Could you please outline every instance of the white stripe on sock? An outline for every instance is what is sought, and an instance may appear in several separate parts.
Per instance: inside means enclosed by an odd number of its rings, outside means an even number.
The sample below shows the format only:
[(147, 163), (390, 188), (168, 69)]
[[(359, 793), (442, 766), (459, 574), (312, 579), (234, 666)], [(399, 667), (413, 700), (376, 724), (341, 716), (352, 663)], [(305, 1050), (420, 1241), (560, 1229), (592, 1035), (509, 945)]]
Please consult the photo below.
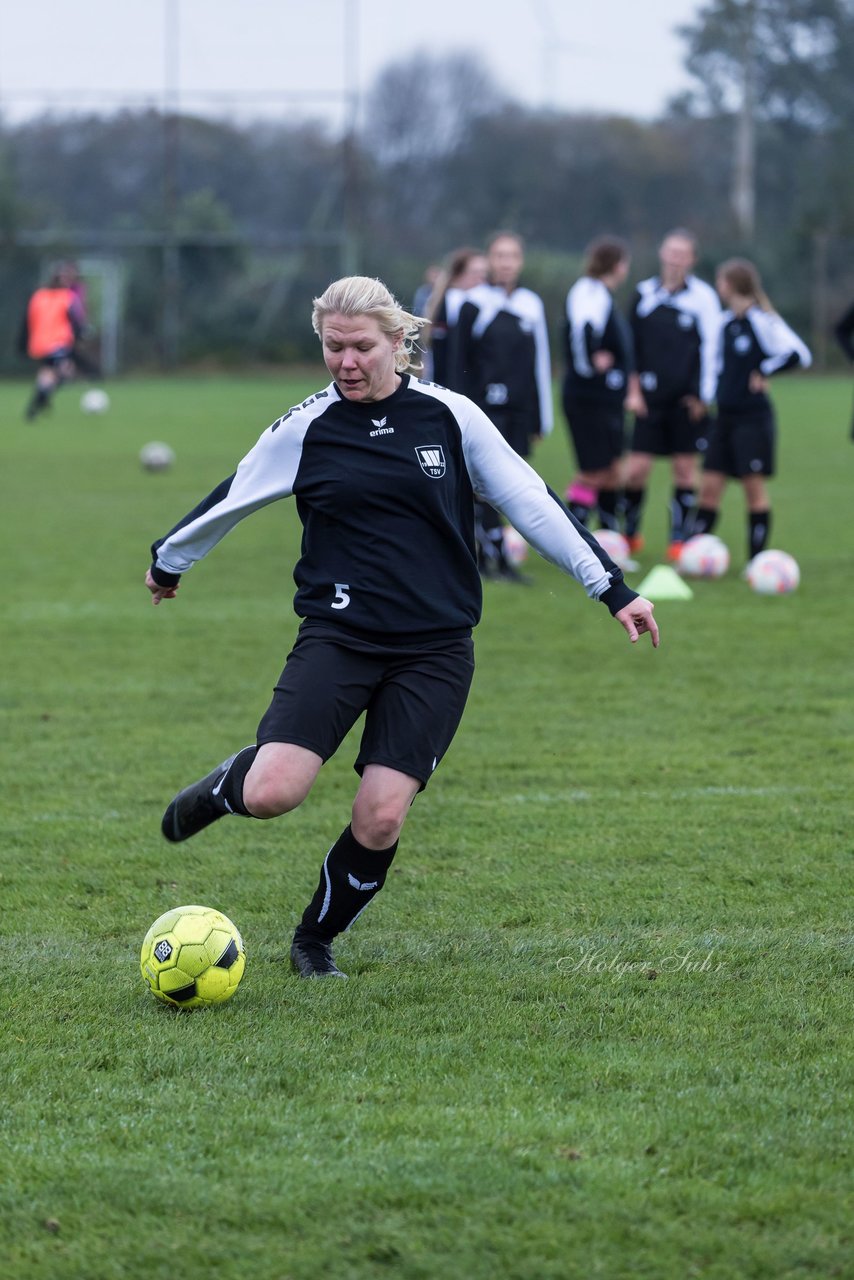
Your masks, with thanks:
[(329, 857), (332, 851), (333, 845), (328, 852), (324, 861), (322, 870), (326, 883), (326, 889), (323, 904), (320, 912), (316, 923), (320, 923), (328, 912), (331, 902), (332, 887), (327, 865)]

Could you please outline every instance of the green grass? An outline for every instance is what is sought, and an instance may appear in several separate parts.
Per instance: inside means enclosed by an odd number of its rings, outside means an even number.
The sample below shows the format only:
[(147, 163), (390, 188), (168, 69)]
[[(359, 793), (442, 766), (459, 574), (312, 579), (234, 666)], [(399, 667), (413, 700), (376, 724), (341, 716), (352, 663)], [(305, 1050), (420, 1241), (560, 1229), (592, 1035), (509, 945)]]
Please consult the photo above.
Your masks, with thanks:
[[(152, 610), (142, 584), (149, 543), (227, 473), (268, 422), (321, 382), (310, 372), (301, 382), (227, 379), (117, 382), (107, 417), (82, 416), (76, 389), (63, 392), (49, 421), (23, 424), (24, 385), (2, 384), (3, 635), (0, 1057), (0, 1273), (11, 1280), (285, 1280), (458, 1277), (534, 1280), (851, 1276), (852, 928), (850, 910), (852, 741), (850, 563), (850, 383), (813, 377), (774, 384), (782, 431), (773, 541), (799, 558), (803, 586), (792, 598), (759, 599), (738, 579), (744, 541), (742, 494), (730, 492), (721, 531), (735, 554), (726, 580), (696, 585), (694, 602), (658, 606), (663, 647), (631, 646), (605, 611), (540, 560), (530, 592), (489, 584), (470, 708), (447, 760), (411, 814), (387, 889), (335, 951), (351, 982), (301, 983), (285, 965), (291, 928), (315, 884), (319, 861), (349, 817), (356, 739), (348, 740), (300, 811), (271, 824), (227, 820), (179, 849), (159, 839), (159, 815), (174, 791), (251, 737), (294, 634), (290, 571), (300, 540), (293, 504), (276, 504), (244, 523), (187, 578), (177, 601)], [(247, 975), (232, 1003), (183, 1016), (155, 1004), (138, 977), (138, 949), (149, 923), (167, 907), (196, 900), (221, 908), (239, 924), (248, 945)], [(667, 474), (658, 466), (647, 518), (649, 568), (663, 551)], [(136, 453), (148, 439), (167, 439), (179, 459), (169, 474), (143, 474)], [(562, 488), (570, 466), (561, 427), (536, 460), (551, 483)]]

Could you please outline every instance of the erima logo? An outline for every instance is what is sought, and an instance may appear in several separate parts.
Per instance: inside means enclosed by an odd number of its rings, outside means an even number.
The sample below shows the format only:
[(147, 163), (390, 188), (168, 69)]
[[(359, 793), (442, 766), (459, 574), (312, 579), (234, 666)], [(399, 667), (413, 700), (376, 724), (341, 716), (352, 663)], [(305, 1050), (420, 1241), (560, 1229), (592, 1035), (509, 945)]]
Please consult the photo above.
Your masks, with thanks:
[(422, 469), (430, 478), (440, 478), (445, 475), (446, 465), (442, 446), (416, 446), (415, 451)]
[(387, 426), (387, 416), (377, 420), (371, 420), (373, 425), (376, 429), (369, 433), (370, 437), (374, 437), (387, 434), (394, 434), (394, 429)]
[(159, 963), (165, 963), (171, 957), (173, 949), (171, 945), (167, 940), (163, 939), (158, 943), (153, 952), (154, 956)]
[(352, 888), (362, 891), (369, 891), (379, 887), (379, 882), (377, 881), (363, 883), (358, 881), (359, 880), (348, 872), (348, 881)]

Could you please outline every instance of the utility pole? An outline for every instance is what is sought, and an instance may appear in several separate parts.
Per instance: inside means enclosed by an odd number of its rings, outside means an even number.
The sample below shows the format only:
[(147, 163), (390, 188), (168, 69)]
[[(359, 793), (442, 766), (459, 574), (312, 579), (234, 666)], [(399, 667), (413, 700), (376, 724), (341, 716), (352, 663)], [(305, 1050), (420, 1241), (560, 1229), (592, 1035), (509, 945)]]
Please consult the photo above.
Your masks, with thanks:
[(361, 201), (359, 186), (358, 132), (359, 124), (359, 0), (344, 0), (344, 72), (347, 119), (345, 123), (342, 143), (344, 236), (342, 250), (342, 267), (344, 276), (358, 274), (360, 261)]
[(751, 244), (755, 234), (756, 134), (756, 0), (745, 0), (743, 7), (745, 18), (745, 31), (741, 55), (741, 98), (735, 127), (733, 182), (731, 194), (731, 207), (738, 236), (746, 244)]
[(164, 0), (164, 41), (163, 178), (162, 307), (161, 320), (162, 360), (165, 368), (174, 368), (178, 360), (180, 328), (179, 304), (180, 290), (180, 252), (177, 236), (177, 214), (180, 147), (179, 94), (180, 40), (179, 0)]
[(534, 15), (541, 26), (542, 38), (541, 50), (543, 107), (547, 110), (554, 110), (556, 95), (556, 77), (557, 57), (560, 47), (559, 36), (550, 7), (546, 0), (537, 0), (533, 7)]

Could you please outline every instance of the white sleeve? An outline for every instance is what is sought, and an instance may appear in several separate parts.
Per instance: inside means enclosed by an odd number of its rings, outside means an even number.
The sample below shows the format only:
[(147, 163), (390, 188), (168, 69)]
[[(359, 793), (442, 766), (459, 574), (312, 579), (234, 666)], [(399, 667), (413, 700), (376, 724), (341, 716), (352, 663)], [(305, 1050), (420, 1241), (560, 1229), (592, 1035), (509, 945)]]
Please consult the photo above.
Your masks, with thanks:
[(700, 336), (700, 399), (708, 404), (715, 399), (719, 370), (719, 355), (722, 324), (722, 314), (721, 307), (714, 290), (706, 286), (699, 297), (697, 319)]
[(749, 318), (758, 342), (766, 354), (759, 367), (762, 374), (768, 377), (790, 363), (793, 355), (797, 357), (797, 362), (804, 368), (810, 367), (812, 360), (811, 353), (802, 341), (778, 314), (765, 311), (758, 307), (753, 307), (750, 311)]
[(183, 574), (210, 551), (243, 518), (276, 500), (291, 495), (301, 455), (303, 438), (310, 422), (307, 418), (298, 425), (291, 422), (274, 424), (265, 431), (251, 451), (241, 461), (228, 487), (222, 486), (211, 495), (213, 502), (204, 501), (157, 547), (156, 566), (169, 574)]
[(445, 298), (446, 324), (450, 327), (456, 324), (462, 304), (466, 299), (466, 291), (458, 288), (450, 288), (446, 291)]
[(534, 322), (535, 354), (535, 366), (539, 400), (541, 434), (546, 437), (552, 433), (554, 422), (552, 388), (552, 373), (549, 340), (544, 307), (541, 299), (537, 298), (537, 312)]
[(591, 598), (598, 599), (613, 583), (608, 570), (559, 504), (551, 495), (541, 477), (516, 453), (482, 411), (465, 397), (455, 397), (453, 404), (462, 435), (464, 458), (477, 496), (495, 506), (543, 557), (577, 580)]
[(588, 277), (582, 277), (570, 288), (566, 302), (566, 311), (575, 371), (582, 377), (592, 378), (596, 372), (589, 360), (586, 330), (589, 325), (597, 339), (601, 338), (608, 320), (612, 305), (611, 295), (603, 284)]

